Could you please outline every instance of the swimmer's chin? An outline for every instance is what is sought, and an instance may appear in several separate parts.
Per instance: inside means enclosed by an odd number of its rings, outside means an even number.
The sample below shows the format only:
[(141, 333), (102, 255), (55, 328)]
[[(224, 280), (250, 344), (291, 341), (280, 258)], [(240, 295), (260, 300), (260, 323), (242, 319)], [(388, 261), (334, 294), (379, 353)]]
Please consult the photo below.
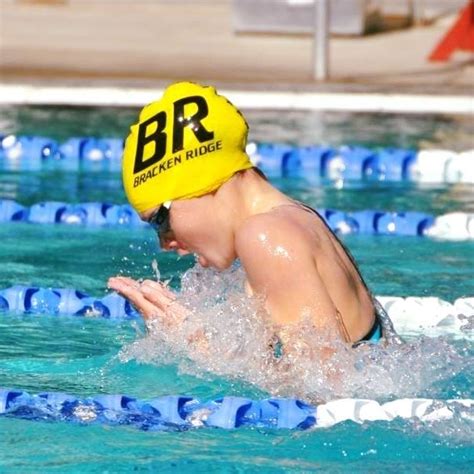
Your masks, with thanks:
[(210, 262), (202, 256), (196, 255), (196, 259), (200, 266), (204, 268), (207, 268), (211, 266)]
[(217, 270), (222, 271), (227, 269), (231, 267), (233, 260), (211, 261), (200, 255), (196, 255), (196, 259), (199, 265), (204, 268), (213, 268)]

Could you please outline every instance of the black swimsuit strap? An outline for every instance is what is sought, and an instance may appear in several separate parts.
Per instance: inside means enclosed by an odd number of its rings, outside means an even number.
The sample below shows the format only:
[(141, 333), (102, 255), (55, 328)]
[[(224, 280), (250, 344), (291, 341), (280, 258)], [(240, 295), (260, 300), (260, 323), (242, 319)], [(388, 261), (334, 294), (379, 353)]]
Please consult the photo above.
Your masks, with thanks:
[(335, 233), (329, 226), (324, 218), (320, 215), (318, 211), (307, 205), (301, 202), (295, 200), (294, 203), (299, 207), (304, 210), (313, 214), (320, 218), (323, 223), (339, 244), (351, 262), (357, 273), (361, 281), (369, 295), (373, 300), (374, 298), (372, 294), (364, 280), (359, 270), (355, 260), (351, 253), (347, 248), (341, 241)]
[[(320, 218), (323, 223), (339, 244), (351, 262), (357, 273), (361, 281), (372, 300), (374, 300), (374, 298), (363, 278), (360, 272), (353, 256), (329, 226), (323, 217), (319, 213), (318, 211), (307, 205), (299, 201), (294, 201), (295, 205), (301, 209), (315, 215)], [(374, 324), (370, 330), (359, 342), (369, 340), (377, 331), (382, 329), (381, 323), (376, 308), (374, 309), (375, 319)], [(336, 319), (340, 326), (340, 328), (343, 333), (346, 342), (350, 342), (348, 333), (340, 313), (336, 307), (337, 317)]]

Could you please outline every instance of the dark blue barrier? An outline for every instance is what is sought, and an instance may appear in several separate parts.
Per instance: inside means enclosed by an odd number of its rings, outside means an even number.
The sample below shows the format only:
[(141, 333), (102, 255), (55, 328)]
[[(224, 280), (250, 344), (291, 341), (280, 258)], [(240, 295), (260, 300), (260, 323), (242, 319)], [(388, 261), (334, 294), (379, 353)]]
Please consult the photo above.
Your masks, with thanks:
[(379, 150), (377, 154), (373, 156), (364, 163), (363, 175), (365, 179), (376, 181), (401, 181), (406, 179), (406, 170), (409, 165), (416, 157), (416, 152), (413, 150), (390, 148)]
[(325, 214), (324, 212), (325, 219), (331, 229), (335, 232), (339, 234), (344, 234), (359, 233), (359, 224), (353, 217), (346, 213), (339, 211), (330, 210), (326, 210)]
[(11, 171), (40, 171), (43, 167), (43, 160), (57, 153), (58, 145), (56, 141), (46, 137), (34, 137), (9, 135), (1, 139), (0, 144), (0, 165), (3, 169)]
[(0, 388), (0, 416), (26, 419), (34, 421), (59, 421), (84, 425), (93, 424), (133, 426), (146, 431), (181, 430), (202, 427), (232, 429), (241, 427), (279, 429), (308, 429), (317, 425), (317, 409), (297, 399), (272, 399), (254, 400), (238, 397), (230, 397), (204, 403), (192, 397), (182, 396), (165, 396), (146, 401), (125, 395), (103, 395), (81, 398), (61, 392), (44, 392), (33, 396), (23, 390)]
[(72, 137), (60, 144), (50, 138), (8, 135), (0, 138), (0, 168), (5, 170), (18, 171), (60, 170), (67, 171), (110, 171), (119, 172), (121, 168), (121, 162), (123, 150), (123, 140), (115, 138), (106, 138)]
[(405, 213), (385, 213), (378, 215), (375, 221), (375, 229), (378, 234), (391, 234), (411, 236), (423, 236), (426, 230), (434, 224), (434, 218), (427, 214), (416, 212), (407, 212)]
[(309, 147), (297, 147), (288, 152), (283, 156), (282, 169), (283, 176), (288, 177), (308, 178), (309, 179), (319, 178), (322, 173), (322, 169), (321, 164), (336, 153), (331, 147), (319, 146), (311, 146)]
[(373, 234), (377, 233), (375, 225), (375, 221), (378, 215), (383, 215), (383, 212), (373, 211), (375, 210), (364, 210), (360, 211), (352, 212), (350, 214), (352, 218), (354, 218), (358, 224), (358, 229), (359, 233), (366, 234)]
[(0, 222), (4, 222), (23, 221), (27, 219), (28, 215), (28, 209), (12, 200), (0, 200)]
[(121, 170), (121, 163), (123, 148), (123, 140), (119, 139), (100, 139), (90, 138), (85, 140), (81, 143), (80, 152), (80, 158), (82, 162), (82, 169), (88, 171), (115, 171), (117, 172)]
[(35, 204), (30, 208), (27, 217), (27, 221), (34, 223), (39, 223), (43, 224), (48, 223), (60, 223), (62, 213), (67, 209), (67, 204), (60, 202), (44, 202)]
[[(305, 146), (301, 147), (278, 143), (251, 143), (247, 149), (253, 162), (265, 172), (269, 178), (292, 177), (306, 178), (311, 181), (320, 177), (330, 181), (396, 182), (403, 181), (427, 181), (432, 178), (436, 182), (470, 182), (469, 173), (463, 169), (470, 166), (468, 160), (463, 160), (458, 176), (442, 174), (430, 175), (426, 160), (422, 166), (418, 161), (419, 152), (410, 149), (388, 148), (373, 150), (358, 146), (343, 146), (339, 147), (321, 146)], [(124, 141), (118, 138), (72, 137), (61, 143), (47, 137), (0, 135), (0, 169), (16, 171), (29, 171), (50, 170), (100, 172), (120, 172)], [(432, 154), (435, 159), (444, 156), (449, 163), (458, 155), (453, 152), (438, 150), (423, 152)]]
[(44, 289), (46, 288), (29, 287), (17, 285), (0, 291), (0, 311), (5, 312), (33, 314), (64, 315), (95, 317), (103, 317), (109, 319), (126, 319), (140, 316), (127, 300), (115, 293), (111, 293), (102, 298), (93, 298), (84, 293), (74, 289), (68, 288)]
[(60, 146), (57, 154), (46, 161), (46, 169), (56, 169), (66, 171), (78, 171), (80, 168), (80, 154), (82, 143), (84, 139), (81, 137), (71, 137), (63, 143)]
[(282, 144), (272, 144), (264, 143), (258, 145), (256, 158), (257, 166), (270, 178), (282, 177), (283, 172), (283, 162), (285, 155), (293, 150), (293, 146)]
[(367, 163), (375, 157), (375, 152), (361, 147), (357, 147), (343, 146), (336, 153), (323, 157), (321, 165), (323, 177), (330, 180), (361, 180), (364, 178), (363, 171)]
[[(0, 222), (22, 221), (41, 224), (53, 223), (71, 225), (114, 226), (148, 226), (139, 216), (130, 205), (116, 205), (98, 202), (90, 203), (69, 204), (61, 202), (46, 202), (34, 204), (28, 209), (10, 200), (0, 201)], [(366, 234), (423, 235), (435, 222), (434, 216), (418, 212), (390, 212), (367, 210), (348, 213), (329, 209), (319, 209), (318, 212), (335, 232), (343, 234), (361, 233)]]

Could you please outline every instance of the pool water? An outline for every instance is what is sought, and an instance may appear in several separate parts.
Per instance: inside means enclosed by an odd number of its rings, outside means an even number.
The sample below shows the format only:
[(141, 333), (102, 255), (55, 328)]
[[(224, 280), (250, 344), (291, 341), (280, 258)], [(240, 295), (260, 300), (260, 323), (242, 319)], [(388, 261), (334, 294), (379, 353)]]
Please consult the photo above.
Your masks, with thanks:
[[(463, 418), (427, 423), (412, 420), (358, 424), (348, 422), (326, 429), (300, 432), (242, 429), (231, 431), (209, 429), (181, 432), (145, 432), (123, 427), (83, 426), (0, 418), (0, 472), (181, 472), (309, 472), (313, 471), (352, 472), (469, 472), (474, 460), (473, 425)], [(261, 399), (270, 393), (236, 369), (251, 361), (248, 354), (226, 371), (209, 371), (144, 342), (144, 327), (140, 321), (112, 321), (47, 315), (35, 316), (0, 314), (0, 387), (16, 387), (32, 393), (43, 391), (61, 391), (83, 396), (122, 392), (142, 399), (171, 394), (187, 394), (207, 400), (229, 394)], [(180, 288), (182, 275), (194, 267), (194, 258), (159, 252), (151, 229), (100, 228), (13, 223), (0, 225), (0, 288), (17, 284), (47, 287), (73, 287), (103, 297), (108, 276), (121, 273), (137, 278), (154, 278), (151, 261), (156, 258), (163, 280), (171, 279), (171, 287)], [(473, 243), (390, 236), (348, 236), (343, 239), (359, 263), (364, 277), (375, 294), (401, 296), (436, 296), (449, 301), (474, 295)], [(299, 143), (359, 143), (369, 146), (438, 146), (468, 148), (472, 125), (457, 118), (318, 114), (247, 113), (254, 139)], [(382, 401), (402, 397), (472, 398), (473, 344), (465, 339), (410, 337), (398, 366), (392, 352), (391, 367), (384, 367), (385, 378), (365, 373), (366, 379), (345, 388), (351, 396), (364, 396)], [(302, 180), (278, 179), (277, 187), (315, 207), (327, 207), (350, 211), (375, 207), (388, 210), (414, 210), (436, 214), (457, 210), (471, 213), (474, 209), (474, 192), (466, 186), (373, 185), (361, 188), (316, 187)], [(3, 108), (2, 128), (7, 132), (43, 135), (61, 139), (74, 135), (122, 136), (138, 111), (109, 109)], [(43, 200), (125, 202), (119, 175), (84, 173), (1, 173), (0, 178), (0, 198), (10, 198), (27, 205)], [(238, 324), (235, 314), (222, 324), (222, 331), (232, 333), (232, 324)], [(294, 379), (295, 394), (300, 388), (296, 372)], [(278, 389), (265, 379), (269, 392)], [(432, 373), (432, 384), (423, 378)], [(205, 271), (202, 278), (214, 281)], [(226, 279), (239, 278), (229, 273)]]

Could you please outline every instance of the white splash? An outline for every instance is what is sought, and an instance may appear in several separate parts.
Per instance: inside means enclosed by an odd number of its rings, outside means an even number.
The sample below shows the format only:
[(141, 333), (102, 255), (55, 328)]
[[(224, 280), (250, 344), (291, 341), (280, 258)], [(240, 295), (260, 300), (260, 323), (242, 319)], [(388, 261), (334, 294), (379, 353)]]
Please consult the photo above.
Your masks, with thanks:
[(156, 281), (160, 282), (161, 276), (160, 271), (158, 267), (158, 263), (156, 259), (153, 259), (151, 263), (151, 266), (156, 278)]
[(291, 351), (285, 351), (284, 345), (281, 357), (275, 357), (277, 328), (269, 321), (258, 299), (248, 297), (244, 290), (244, 273), (238, 266), (222, 273), (196, 266), (183, 275), (179, 301), (192, 311), (182, 326), (170, 332), (156, 320), (147, 336), (123, 348), (120, 355), (122, 361), (133, 359), (150, 363), (178, 362), (181, 370), (196, 375), (202, 375), (209, 372), (228, 378), (235, 378), (254, 384), (275, 396), (299, 397), (314, 403), (343, 397), (374, 398), (425, 396), (436, 397), (439, 383), (450, 379), (469, 364), (467, 355), (461, 355), (444, 339), (420, 338), (410, 343), (398, 343), (395, 337), (390, 345), (364, 345), (355, 349), (341, 343), (328, 348), (324, 334), (318, 333), (312, 325), (305, 321), (286, 332), (291, 343)]

